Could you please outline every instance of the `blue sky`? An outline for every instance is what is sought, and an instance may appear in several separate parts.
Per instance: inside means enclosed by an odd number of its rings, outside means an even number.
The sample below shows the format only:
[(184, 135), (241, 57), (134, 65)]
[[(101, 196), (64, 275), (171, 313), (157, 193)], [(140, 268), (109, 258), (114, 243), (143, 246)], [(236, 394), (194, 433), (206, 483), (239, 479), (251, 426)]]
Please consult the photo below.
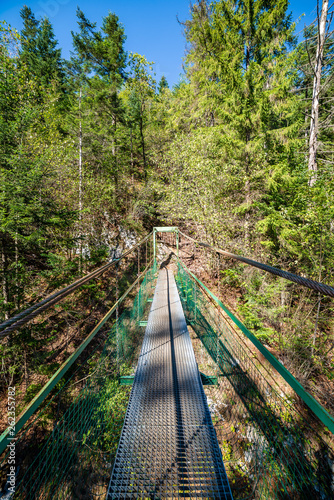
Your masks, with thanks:
[[(0, 0), (0, 20), (4, 20), (20, 31), (22, 24), (19, 12), (23, 5), (27, 4), (32, 10), (37, 18), (48, 16), (54, 28), (55, 34), (61, 48), (63, 57), (67, 58), (72, 48), (72, 42), (71, 31), (77, 31), (76, 12), (77, 4), (89, 20), (100, 26), (102, 18), (107, 15), (108, 11), (115, 12), (124, 26), (127, 39), (125, 47), (127, 51), (137, 52), (145, 56), (150, 61), (155, 62), (155, 73), (158, 81), (164, 73), (171, 87), (178, 82), (185, 50), (185, 40), (182, 27), (177, 23), (177, 16), (182, 22), (189, 18), (189, 0), (108, 0), (36, 0)], [(291, 0), (290, 5), (294, 21), (305, 12), (305, 16), (300, 21), (296, 31), (300, 31), (305, 24), (309, 24), (316, 17), (316, 0)]]

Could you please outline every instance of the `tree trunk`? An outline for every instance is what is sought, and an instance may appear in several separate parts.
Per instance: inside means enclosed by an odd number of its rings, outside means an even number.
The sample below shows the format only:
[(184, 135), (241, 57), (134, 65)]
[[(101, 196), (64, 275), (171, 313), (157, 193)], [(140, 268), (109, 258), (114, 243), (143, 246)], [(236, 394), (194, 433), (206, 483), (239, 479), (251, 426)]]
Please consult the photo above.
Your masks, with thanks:
[(133, 162), (133, 141), (132, 126), (130, 129), (130, 138), (131, 154), (131, 171), (133, 175), (134, 160)]
[(139, 122), (140, 127), (140, 131), (142, 150), (143, 157), (144, 175), (144, 176), (145, 181), (147, 176), (146, 174), (147, 166), (146, 168), (146, 163), (145, 146), (143, 130), (143, 121), (141, 116)]
[(82, 273), (82, 132), (81, 109), (81, 104), (82, 92), (80, 87), (79, 102), (79, 115), (80, 119), (79, 128), (79, 229), (80, 234), (79, 247), (79, 275), (83, 274)]
[[(308, 146), (308, 129), (307, 125), (308, 119), (308, 115), (309, 111), (308, 108), (305, 108), (304, 123), (305, 121), (305, 143), (306, 149)], [(307, 103), (308, 97), (308, 89), (306, 87), (305, 95), (305, 99)]]
[[(245, 171), (246, 175), (245, 186), (245, 202), (247, 206), (245, 214), (244, 228), (245, 242), (245, 251), (247, 255), (249, 253), (250, 243), (250, 232), (249, 228), (250, 224), (250, 215), (249, 211), (250, 197), (251, 199), (250, 192), (251, 192), (250, 185), (250, 162), (249, 153), (247, 149), (247, 146), (250, 141), (251, 133), (249, 120), (247, 118), (247, 122), (245, 130), (245, 143), (246, 147), (245, 164)], [(251, 76), (247, 74), (250, 62), (251, 34), (251, 28), (250, 28), (252, 21), (250, 10), (248, 13), (250, 17), (249, 20), (249, 26), (245, 50), (245, 63), (246, 79), (247, 83), (245, 99), (250, 99), (251, 89), (251, 84), (250, 80)]]
[[(245, 171), (246, 175), (245, 186), (245, 202), (247, 206), (245, 214), (244, 228), (245, 234), (244, 232), (245, 240), (245, 251), (247, 254), (250, 247), (250, 228), (249, 230), (250, 222), (250, 218), (249, 207), (251, 200), (250, 172), (250, 160), (248, 150), (245, 157)], [(246, 147), (250, 140), (250, 133), (249, 129), (246, 129)]]
[(116, 136), (117, 122), (116, 115), (113, 115), (112, 118), (113, 133), (112, 138), (112, 144), (113, 168), (114, 186), (113, 202), (113, 206), (116, 207), (118, 202), (118, 173), (117, 164), (116, 143)]
[(2, 239), (1, 244), (1, 251), (2, 273), (2, 289), (4, 301), (5, 310), (4, 314), (5, 320), (9, 319), (9, 313), (7, 308), (9, 299), (8, 285), (7, 276), (7, 259), (4, 247), (4, 242)]
[(19, 287), (18, 268), (18, 234), (17, 229), (16, 227), (15, 238), (15, 284), (16, 304), (16, 308), (19, 308)]
[(112, 121), (113, 131), (114, 133), (112, 139), (112, 154), (114, 158), (115, 161), (116, 157), (116, 128), (117, 126), (116, 117), (114, 114), (112, 117)]
[(320, 21), (318, 15), (318, 39), (314, 71), (313, 88), (312, 103), (309, 142), (309, 157), (308, 168), (310, 175), (309, 184), (311, 187), (315, 184), (317, 176), (317, 160), (318, 138), (319, 112), (319, 98), (321, 86), (321, 79), (323, 55), (326, 32), (326, 23), (328, 11), (328, 0), (323, 0)]
[(27, 363), (26, 354), (26, 350), (24, 350), (24, 369), (25, 385), (25, 394), (26, 394), (28, 386), (28, 378)]

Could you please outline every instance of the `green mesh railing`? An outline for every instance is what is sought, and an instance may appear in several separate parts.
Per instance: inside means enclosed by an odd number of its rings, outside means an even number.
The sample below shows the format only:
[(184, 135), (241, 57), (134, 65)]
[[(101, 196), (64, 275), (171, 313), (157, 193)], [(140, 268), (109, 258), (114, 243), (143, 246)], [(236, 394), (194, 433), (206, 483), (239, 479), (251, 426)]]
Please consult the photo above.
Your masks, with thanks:
[(317, 418), (309, 416), (304, 406), (300, 413), (296, 407), (297, 399), (291, 388), (288, 396), (284, 389), (286, 387), (276, 371), (260, 362), (261, 355), (242, 333), (235, 328), (191, 277), (183, 266), (179, 264), (176, 279), (186, 318), (189, 325), (196, 357), (201, 372), (218, 378), (218, 384), (205, 387), (211, 413), (217, 434), (234, 499), (327, 499), (334, 498), (334, 458), (330, 443), (333, 436)]
[[(96, 347), (86, 360), (82, 360), (71, 375), (57, 386), (58, 391), (40, 412), (29, 427), (23, 431), (16, 442), (16, 463), (18, 471), (14, 498), (23, 499), (104, 498), (106, 493), (128, 402), (131, 388), (119, 384), (120, 376), (134, 373), (145, 329), (138, 324), (148, 313), (150, 305), (147, 300), (153, 293), (155, 281), (155, 267), (146, 273), (136, 297), (115, 322), (115, 317), (105, 325), (107, 338), (102, 348)], [(2, 473), (7, 472), (7, 454), (1, 463)], [(78, 380), (78, 373), (85, 374), (82, 380)]]
[[(284, 382), (270, 366), (262, 363), (260, 354), (242, 333), (232, 325), (180, 264), (176, 279), (200, 371), (218, 381), (216, 385), (204, 386), (234, 498), (238, 499), (329, 499), (334, 497), (334, 458), (330, 443), (333, 435), (301, 405), (297, 406), (297, 399), (292, 390), (287, 391)], [(105, 498), (130, 393), (130, 387), (119, 383), (121, 376), (134, 374), (144, 332), (140, 322), (146, 318), (150, 305), (147, 299), (153, 295), (156, 268), (147, 272), (134, 302), (130, 302), (117, 321), (111, 319), (104, 326), (105, 342), (78, 359), (74, 368), (58, 384), (33, 421), (21, 431), (16, 442), (16, 459), (17, 471), (15, 499), (40, 499)], [(1, 460), (1, 475), (8, 474), (8, 454)]]

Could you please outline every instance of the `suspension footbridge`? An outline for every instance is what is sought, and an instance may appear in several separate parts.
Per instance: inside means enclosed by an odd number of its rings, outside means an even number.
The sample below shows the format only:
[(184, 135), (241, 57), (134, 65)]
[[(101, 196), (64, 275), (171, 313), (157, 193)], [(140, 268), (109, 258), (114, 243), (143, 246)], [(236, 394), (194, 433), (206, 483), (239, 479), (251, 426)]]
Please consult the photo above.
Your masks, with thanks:
[[(116, 302), (82, 342), (57, 370), (17, 418), (15, 442), (17, 462), (15, 492), (9, 493), (4, 479), (9, 467), (8, 445), (13, 441), (7, 428), (0, 438), (2, 492), (5, 498), (39, 499), (102, 498), (110, 499), (127, 498), (307, 499), (312, 498), (329, 499), (334, 497), (333, 419), (328, 413), (198, 277), (189, 270), (179, 254), (181, 234), (192, 244), (207, 247), (173, 228), (158, 228), (122, 256), (0, 325), (0, 336), (20, 335), (20, 328), (34, 327), (39, 316), (89, 281), (94, 280), (114, 266), (118, 283), (124, 260), (138, 276), (119, 298), (117, 283)], [(157, 234), (174, 236), (174, 253), (161, 267), (157, 266)], [(296, 281), (303, 278), (241, 257), (245, 263), (275, 274)], [(301, 284), (331, 296), (334, 290), (329, 286), (307, 280)], [(131, 261), (131, 252), (138, 257), (138, 266)], [(219, 254), (219, 248), (208, 249)]]
[(167, 498), (232, 498), (219, 446), (212, 422), (181, 304), (173, 275), (166, 268), (160, 271), (137, 368), (110, 484), (108, 499), (130, 497)]

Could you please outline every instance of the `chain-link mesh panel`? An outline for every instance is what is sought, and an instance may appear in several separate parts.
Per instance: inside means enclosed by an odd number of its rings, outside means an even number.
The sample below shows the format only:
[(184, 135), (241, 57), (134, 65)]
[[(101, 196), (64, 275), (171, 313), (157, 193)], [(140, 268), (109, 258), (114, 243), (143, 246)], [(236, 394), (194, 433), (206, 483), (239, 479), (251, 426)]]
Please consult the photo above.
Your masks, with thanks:
[(193, 332), (193, 344), (199, 367), (207, 375), (215, 375), (218, 380), (217, 385), (205, 387), (212, 416), (215, 426), (232, 492), (235, 499), (311, 499), (329, 499), (334, 497), (334, 461), (333, 452), (326, 440), (326, 434), (321, 423), (314, 418), (311, 426), (296, 408), (296, 401), (292, 393), (288, 396), (278, 383), (278, 374), (266, 371), (259, 361), (257, 350), (249, 345), (246, 338), (232, 328), (217, 309), (183, 268), (179, 265), (177, 283), (186, 318)]
[[(120, 376), (134, 373), (143, 337), (144, 329), (138, 324), (148, 312), (149, 304), (147, 300), (153, 293), (155, 281), (154, 269), (147, 272), (134, 301), (120, 316), (117, 321), (110, 320), (109, 332), (107, 327), (107, 339), (102, 349), (97, 348), (86, 361), (84, 369), (79, 371), (86, 374), (81, 381), (78, 376), (72, 375), (29, 427), (22, 434), (16, 442), (16, 464), (18, 473), (14, 498), (31, 499), (100, 498), (105, 496), (116, 452), (130, 393), (130, 388), (119, 384)], [(7, 470), (7, 456), (2, 461), (2, 471)]]

